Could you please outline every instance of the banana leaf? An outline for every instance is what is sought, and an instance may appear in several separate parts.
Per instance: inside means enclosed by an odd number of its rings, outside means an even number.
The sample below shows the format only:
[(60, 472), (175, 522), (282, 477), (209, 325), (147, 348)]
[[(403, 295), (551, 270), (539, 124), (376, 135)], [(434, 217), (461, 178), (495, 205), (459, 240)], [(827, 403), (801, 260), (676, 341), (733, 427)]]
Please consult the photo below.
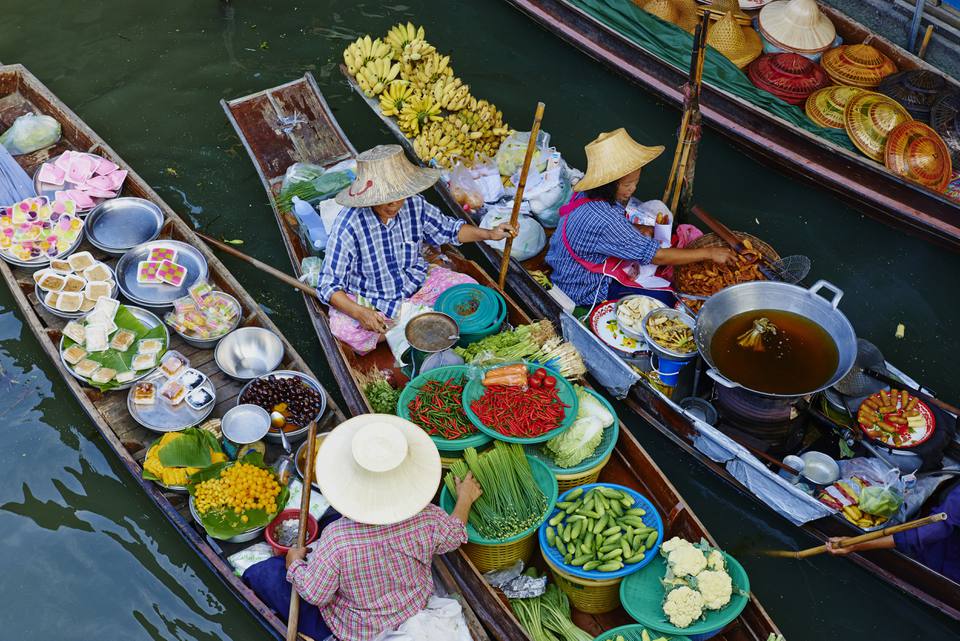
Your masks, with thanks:
[(195, 428), (184, 429), (181, 436), (165, 445), (158, 453), (159, 460), (166, 467), (188, 467), (205, 468), (211, 465), (211, 451), (218, 452), (222, 451), (216, 438), (209, 432)]
[[(157, 355), (158, 361), (168, 349), (166, 330), (162, 324), (152, 328), (147, 327), (132, 314), (125, 305), (120, 305), (114, 318), (114, 322), (119, 329), (126, 329), (137, 335), (134, 344), (124, 352), (113, 349), (109, 349), (102, 352), (87, 353), (86, 358), (98, 363), (102, 366), (116, 370), (118, 373), (132, 369), (132, 361), (136, 353), (135, 345), (137, 341), (148, 339), (161, 339), (165, 345)], [(85, 381), (90, 385), (104, 391), (112, 390), (118, 388), (121, 384), (114, 380), (103, 384), (95, 383), (86, 377)], [(62, 346), (63, 352), (77, 343), (64, 335)]]

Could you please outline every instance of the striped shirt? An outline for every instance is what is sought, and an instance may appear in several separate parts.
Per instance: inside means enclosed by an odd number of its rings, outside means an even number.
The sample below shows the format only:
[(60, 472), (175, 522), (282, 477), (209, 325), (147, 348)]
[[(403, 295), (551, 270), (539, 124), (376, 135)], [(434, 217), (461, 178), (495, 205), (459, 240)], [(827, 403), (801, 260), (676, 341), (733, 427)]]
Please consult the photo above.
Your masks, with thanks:
[(344, 517), (326, 527), (307, 562), (299, 560), (290, 564), (286, 576), (306, 601), (318, 606), (324, 621), (338, 641), (369, 641), (385, 630), (392, 630), (425, 607), (434, 589), (431, 569), (433, 556), (454, 550), (467, 541), (466, 529), (463, 523), (432, 503), (411, 518), (396, 524), (381, 526), (360, 524)]
[[(626, 219), (624, 206), (601, 201), (591, 201), (581, 205), (567, 215), (566, 235), (571, 247), (580, 258), (590, 263), (601, 264), (609, 257), (613, 257), (637, 261), (642, 264), (650, 264), (659, 248), (659, 243), (641, 233)], [(589, 272), (570, 255), (563, 242), (561, 231), (563, 223), (563, 218), (551, 238), (546, 260), (552, 269), (551, 282), (565, 293), (578, 305), (587, 305), (606, 300), (610, 278), (598, 273)]]
[(422, 243), (438, 246), (449, 243), (459, 244), (458, 235), (464, 221), (443, 215), (438, 208), (428, 203), (420, 196), (413, 196), (406, 199), (396, 217), (384, 225), (371, 208), (343, 208), (334, 222), (326, 247), (325, 257), (318, 285), (320, 297), (327, 303), (335, 292), (342, 291), (362, 297), (387, 316), (394, 317), (402, 300), (411, 296), (422, 286), (426, 278), (428, 265), (421, 253)]

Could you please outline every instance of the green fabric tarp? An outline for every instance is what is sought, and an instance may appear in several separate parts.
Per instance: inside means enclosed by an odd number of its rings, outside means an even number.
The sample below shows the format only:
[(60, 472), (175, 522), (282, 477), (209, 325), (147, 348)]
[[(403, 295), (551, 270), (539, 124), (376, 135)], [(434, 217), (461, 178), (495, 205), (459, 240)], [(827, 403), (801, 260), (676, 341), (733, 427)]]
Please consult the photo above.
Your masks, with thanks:
[[(569, 4), (580, 9), (650, 53), (676, 67), (685, 70), (689, 69), (693, 40), (692, 35), (673, 24), (664, 21), (644, 11), (628, 0), (564, 0)], [(844, 131), (820, 127), (809, 120), (802, 108), (788, 104), (769, 93), (754, 86), (743, 71), (716, 50), (708, 48), (703, 74), (705, 82), (716, 88), (720, 88), (773, 114), (788, 122), (849, 150), (856, 151)]]

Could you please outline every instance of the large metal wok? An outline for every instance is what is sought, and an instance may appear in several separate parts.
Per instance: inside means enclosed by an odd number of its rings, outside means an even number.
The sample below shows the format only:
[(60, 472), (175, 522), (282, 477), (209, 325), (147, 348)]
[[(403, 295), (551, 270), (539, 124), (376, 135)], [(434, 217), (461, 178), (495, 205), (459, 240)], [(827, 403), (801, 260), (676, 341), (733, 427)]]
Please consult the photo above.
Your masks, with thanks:
[[(842, 290), (821, 279), (808, 289), (783, 282), (763, 281), (738, 284), (724, 289), (710, 297), (703, 306), (698, 316), (695, 331), (695, 340), (700, 353), (709, 366), (708, 375), (720, 384), (729, 387), (739, 387), (762, 396), (782, 398), (799, 398), (832, 386), (847, 374), (853, 365), (857, 354), (857, 339), (849, 320), (837, 308), (843, 294)], [(838, 366), (832, 377), (818, 388), (795, 394), (776, 394), (754, 390), (729, 379), (718, 371), (710, 352), (711, 343), (715, 332), (725, 321), (740, 313), (766, 309), (780, 310), (798, 314), (816, 323), (829, 333), (835, 342), (839, 353)], [(832, 299), (828, 300), (817, 294), (823, 288), (833, 293)], [(817, 358), (817, 354), (810, 354), (810, 358)]]

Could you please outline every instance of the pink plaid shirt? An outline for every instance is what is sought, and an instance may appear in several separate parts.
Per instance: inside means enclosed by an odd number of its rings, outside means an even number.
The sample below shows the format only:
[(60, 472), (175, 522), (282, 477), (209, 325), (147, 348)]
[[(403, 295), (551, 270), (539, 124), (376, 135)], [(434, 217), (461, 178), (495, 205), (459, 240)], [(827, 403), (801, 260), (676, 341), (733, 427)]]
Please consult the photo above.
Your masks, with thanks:
[(425, 607), (433, 591), (431, 564), (434, 555), (450, 552), (466, 542), (467, 534), (463, 523), (431, 504), (415, 516), (400, 523), (384, 526), (364, 525), (343, 517), (326, 527), (308, 560), (291, 562), (286, 579), (296, 585), (299, 594), (308, 602), (318, 606), (325, 622), (339, 641), (369, 641), (385, 630), (392, 630)]

